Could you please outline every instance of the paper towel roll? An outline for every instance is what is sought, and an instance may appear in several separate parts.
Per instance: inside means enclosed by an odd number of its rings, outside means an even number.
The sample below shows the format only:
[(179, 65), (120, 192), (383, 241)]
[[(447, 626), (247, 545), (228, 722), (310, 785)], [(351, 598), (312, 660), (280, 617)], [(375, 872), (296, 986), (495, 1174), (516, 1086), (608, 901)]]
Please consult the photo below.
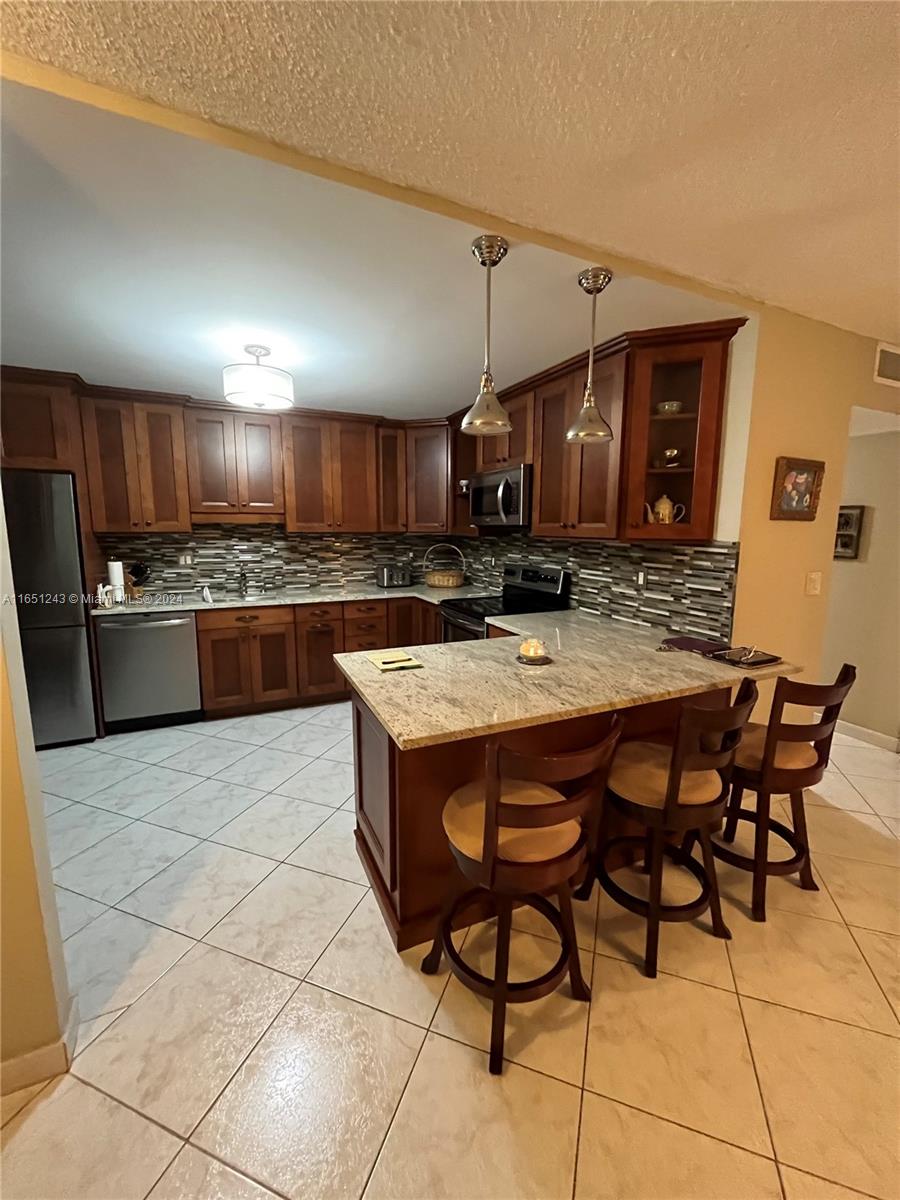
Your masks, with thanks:
[(122, 603), (125, 597), (124, 578), (124, 571), (122, 561), (107, 561), (108, 581), (113, 590), (113, 603)]

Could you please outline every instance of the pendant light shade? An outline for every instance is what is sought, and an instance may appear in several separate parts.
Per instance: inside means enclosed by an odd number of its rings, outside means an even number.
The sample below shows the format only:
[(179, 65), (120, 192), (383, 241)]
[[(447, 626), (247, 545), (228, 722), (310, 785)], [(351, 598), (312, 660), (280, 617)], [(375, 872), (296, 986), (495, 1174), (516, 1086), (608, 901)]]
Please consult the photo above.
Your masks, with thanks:
[(613, 278), (612, 273), (606, 268), (594, 266), (579, 272), (578, 280), (579, 286), (592, 297), (591, 324), (591, 337), (588, 364), (588, 372), (582, 407), (572, 425), (566, 433), (566, 442), (578, 444), (595, 443), (613, 438), (612, 430), (597, 408), (593, 392), (593, 374), (597, 295), (605, 289)]
[(510, 432), (512, 427), (508, 414), (498, 400), (495, 392), (490, 363), (491, 303), (491, 271), (505, 256), (508, 251), (508, 243), (501, 236), (484, 234), (473, 240), (471, 249), (473, 254), (480, 264), (486, 268), (486, 307), (484, 364), (479, 393), (473, 405), (461, 420), (461, 431), (467, 434), (483, 437), (499, 436)]
[(223, 368), (223, 389), (225, 398), (228, 402), (237, 406), (273, 411), (292, 408), (294, 401), (293, 377), (286, 371), (260, 363), (260, 359), (270, 354), (269, 348), (259, 345), (245, 345), (244, 352), (256, 359), (255, 363), (241, 363), (228, 365)]

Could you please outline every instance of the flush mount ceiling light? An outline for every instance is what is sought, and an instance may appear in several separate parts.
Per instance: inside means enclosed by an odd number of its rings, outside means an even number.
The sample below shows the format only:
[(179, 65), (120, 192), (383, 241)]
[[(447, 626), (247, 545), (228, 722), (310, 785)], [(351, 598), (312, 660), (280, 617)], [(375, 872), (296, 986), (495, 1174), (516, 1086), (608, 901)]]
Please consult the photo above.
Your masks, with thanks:
[(269, 356), (271, 352), (269, 348), (261, 345), (247, 344), (244, 348), (245, 353), (254, 358), (256, 363), (243, 363), (227, 365), (223, 369), (223, 387), (225, 400), (237, 406), (268, 410), (277, 410), (291, 408), (294, 402), (293, 379), (287, 371), (261, 364), (260, 359)]
[(474, 240), (471, 247), (472, 253), (479, 263), (486, 268), (486, 307), (484, 364), (479, 393), (473, 405), (463, 418), (461, 425), (462, 432), (475, 436), (488, 437), (497, 436), (510, 432), (512, 427), (508, 414), (498, 400), (495, 392), (490, 363), (491, 305), (491, 275), (493, 268), (502, 261), (509, 249), (507, 241), (498, 235), (483, 234)]
[(578, 282), (583, 291), (592, 296), (591, 321), (591, 337), (588, 364), (588, 373), (583, 396), (583, 405), (575, 421), (566, 433), (566, 442), (580, 444), (611, 440), (613, 436), (611, 428), (599, 412), (593, 393), (593, 373), (597, 295), (605, 289), (613, 278), (612, 272), (603, 267), (593, 266), (579, 272)]

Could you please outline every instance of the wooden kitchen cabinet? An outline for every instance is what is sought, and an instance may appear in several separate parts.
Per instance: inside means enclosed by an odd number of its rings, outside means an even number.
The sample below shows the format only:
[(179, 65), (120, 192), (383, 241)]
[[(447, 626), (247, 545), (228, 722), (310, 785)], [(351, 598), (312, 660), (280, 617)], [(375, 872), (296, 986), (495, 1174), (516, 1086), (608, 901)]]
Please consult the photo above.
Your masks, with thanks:
[(253, 683), (251, 665), (249, 632), (246, 628), (232, 626), (226, 628), (198, 629), (198, 648), (201, 684), (201, 702), (204, 712), (250, 707), (253, 703)]
[(510, 433), (496, 437), (473, 437), (476, 447), (476, 470), (480, 472), (533, 462), (534, 391), (526, 391), (499, 398), (509, 416), (512, 427)]
[(250, 663), (253, 699), (255, 703), (264, 703), (293, 700), (298, 696), (298, 678), (295, 625), (292, 621), (279, 625), (264, 625), (250, 631)]
[(532, 505), (532, 533), (537, 536), (576, 538), (615, 538), (618, 533), (619, 470), (626, 367), (625, 354), (620, 354), (594, 364), (594, 392), (598, 407), (612, 429), (613, 440), (593, 445), (581, 446), (567, 443), (564, 437), (583, 403), (586, 368), (571, 372), (537, 389), (535, 393), (534, 487)]
[(479, 529), (471, 522), (469, 489), (472, 477), (477, 472), (477, 460), (480, 444), (485, 440), (463, 433), (461, 429), (461, 417), (457, 416), (450, 421), (451, 457), (451, 476), (450, 487), (449, 532), (457, 536), (478, 537)]
[(423, 602), (414, 597), (402, 597), (387, 600), (388, 644), (392, 647), (407, 647), (421, 644), (421, 631), (420, 608)]
[(4, 378), (2, 401), (0, 408), (0, 442), (2, 446), (2, 466), (7, 467), (43, 470), (73, 470), (74, 443), (79, 439), (77, 400), (71, 389), (63, 385), (21, 382)]
[(296, 636), (299, 691), (300, 697), (328, 696), (342, 694), (347, 690), (346, 680), (333, 661), (333, 655), (344, 651), (343, 621), (339, 619), (306, 621), (298, 618), (296, 625)]
[(343, 421), (308, 415), (283, 417), (285, 490), (285, 525), (288, 532), (375, 532), (378, 528), (378, 448), (376, 425), (371, 422), (348, 420)]
[(143, 527), (146, 532), (176, 532), (190, 530), (190, 508), (183, 410), (172, 405), (138, 403), (134, 405), (134, 428), (140, 489)]
[(234, 431), (239, 510), (242, 515), (284, 514), (284, 500), (281, 425), (279, 416), (241, 412), (234, 415)]
[(198, 613), (197, 620), (203, 710), (247, 708), (296, 699), (298, 692), (296, 638), (293, 610), (289, 605), (253, 608), (212, 610)]
[(450, 452), (449, 425), (445, 422), (407, 425), (406, 447), (407, 451), (407, 527), (410, 532), (431, 533), (444, 533), (448, 531)]
[[(630, 394), (624, 517), (625, 535), (630, 539), (676, 540), (713, 538), (717, 479), (727, 355), (727, 339), (640, 348), (634, 354)], [(684, 509), (682, 518), (664, 526), (650, 521), (647, 513), (663, 495)], [(682, 405), (677, 413), (658, 413), (658, 405), (675, 400)], [(678, 466), (664, 467), (664, 450), (678, 450)]]
[(407, 527), (406, 447), (406, 434), (404, 429), (394, 426), (380, 426), (378, 432), (378, 528), (385, 532), (404, 532)]
[(199, 516), (239, 513), (236, 454), (233, 413), (216, 410), (187, 409), (185, 413), (190, 507), (192, 515)]

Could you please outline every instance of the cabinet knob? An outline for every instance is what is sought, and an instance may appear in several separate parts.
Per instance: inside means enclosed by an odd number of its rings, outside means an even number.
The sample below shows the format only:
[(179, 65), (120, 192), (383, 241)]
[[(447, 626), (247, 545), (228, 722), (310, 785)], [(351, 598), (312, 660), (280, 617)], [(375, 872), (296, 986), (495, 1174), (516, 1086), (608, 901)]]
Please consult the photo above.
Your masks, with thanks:
[(132, 522), (132, 527), (135, 528), (139, 528), (139, 522), (135, 521), (136, 522)]
[(149, 526), (153, 523), (149, 520), (146, 520), (145, 523), (146, 526)]
[(341, 527), (342, 523), (343, 522), (337, 521), (339, 522), (336, 522), (337, 527)]

